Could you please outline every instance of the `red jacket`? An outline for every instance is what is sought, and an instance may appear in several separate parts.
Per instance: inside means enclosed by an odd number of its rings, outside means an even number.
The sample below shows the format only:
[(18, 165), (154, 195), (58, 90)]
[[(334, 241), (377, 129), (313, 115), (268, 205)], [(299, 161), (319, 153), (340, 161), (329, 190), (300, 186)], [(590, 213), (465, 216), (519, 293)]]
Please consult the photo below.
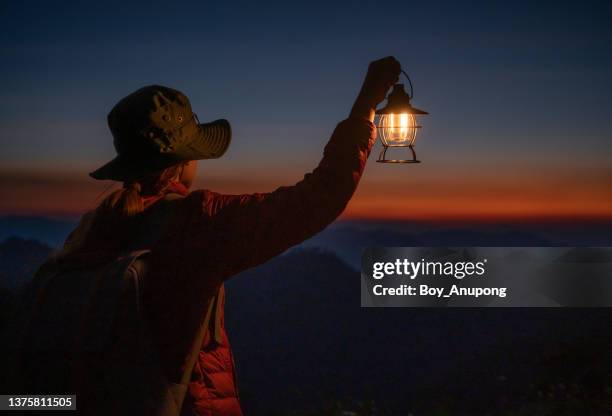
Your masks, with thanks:
[(279, 188), (273, 192), (238, 195), (223, 195), (206, 190), (197, 190), (184, 197), (168, 202), (168, 216), (159, 227), (164, 227), (162, 237), (153, 244), (150, 273), (147, 277), (144, 292), (145, 307), (150, 318), (154, 340), (161, 353), (164, 369), (168, 376), (175, 379), (185, 365), (185, 354), (202, 324), (210, 302), (215, 302), (213, 317), (202, 344), (199, 359), (194, 368), (183, 408), (183, 415), (242, 415), (238, 398), (232, 354), (224, 326), (224, 296), (223, 282), (235, 274), (264, 262), (321, 231), (341, 214), (356, 189), (375, 138), (375, 129), (372, 123), (361, 119), (348, 119), (338, 125), (325, 149), (323, 158), (318, 167), (293, 186)]

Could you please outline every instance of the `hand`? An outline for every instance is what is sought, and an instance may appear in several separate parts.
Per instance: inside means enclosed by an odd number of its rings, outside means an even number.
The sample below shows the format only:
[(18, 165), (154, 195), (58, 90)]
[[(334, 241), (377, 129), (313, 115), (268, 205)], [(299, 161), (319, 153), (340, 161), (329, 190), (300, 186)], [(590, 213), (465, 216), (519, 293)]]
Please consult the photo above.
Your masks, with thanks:
[(366, 76), (361, 89), (351, 113), (351, 117), (364, 117), (372, 120), (374, 110), (379, 103), (385, 99), (387, 92), (398, 80), (401, 70), (401, 65), (394, 57), (390, 56), (370, 63)]
[(359, 96), (371, 100), (371, 104), (375, 107), (386, 97), (387, 92), (398, 80), (401, 70), (401, 65), (394, 57), (390, 56), (379, 60), (371, 62)]

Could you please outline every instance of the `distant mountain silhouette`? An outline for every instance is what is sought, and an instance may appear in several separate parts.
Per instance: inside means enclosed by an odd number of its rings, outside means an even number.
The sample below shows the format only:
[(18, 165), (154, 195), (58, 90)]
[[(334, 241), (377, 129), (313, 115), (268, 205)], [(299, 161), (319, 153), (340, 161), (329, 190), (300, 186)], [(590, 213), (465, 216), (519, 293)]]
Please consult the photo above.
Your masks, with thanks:
[[(308, 247), (322, 247), (340, 254), (341, 258), (355, 266), (359, 264), (356, 260), (360, 255), (362, 247), (421, 246), (589, 246), (612, 246), (612, 222), (575, 223), (571, 222), (547, 223), (469, 223), (459, 224), (430, 222), (398, 221), (352, 221), (342, 220), (336, 222), (302, 245)], [(58, 219), (35, 216), (0, 216), (0, 241), (13, 236), (29, 239), (34, 239), (54, 247), (61, 245), (69, 233), (76, 225), (77, 219)]]
[(15, 292), (29, 282), (34, 273), (52, 252), (52, 248), (35, 240), (24, 239), (16, 237), (11, 237), (0, 243), (0, 288), (11, 292)]
[(52, 247), (56, 247), (62, 244), (69, 233), (76, 225), (76, 220), (64, 220), (35, 216), (26, 216), (13, 215), (9, 216), (0, 216), (0, 241), (14, 236), (26, 239), (32, 239), (37, 240)]
[[(462, 408), (487, 409), (495, 399), (496, 391), (509, 385), (525, 393), (530, 381), (536, 380), (541, 369), (536, 363), (538, 356), (559, 345), (578, 342), (582, 343), (603, 337), (609, 343), (610, 314), (605, 310), (549, 309), (442, 309), (360, 308), (360, 274), (332, 253), (315, 249), (297, 249), (234, 277), (227, 284), (226, 322), (234, 350), (239, 376), (239, 384), (247, 413), (264, 414), (269, 410), (300, 409), (327, 399), (372, 399), (396, 411), (414, 411), (415, 407), (426, 408), (445, 394), (463, 399)], [(509, 380), (502, 386), (497, 381), (499, 377)]]
[(520, 227), (485, 225), (454, 227), (445, 230), (444, 226), (414, 224), (409, 222), (387, 223), (365, 223), (365, 226), (357, 222), (350, 223), (336, 223), (304, 244), (304, 246), (324, 247), (338, 253), (342, 259), (355, 267), (359, 267), (362, 248), (368, 247), (402, 247), (406, 246), (417, 247), (442, 246), (547, 246), (554, 245), (553, 241), (541, 235), (537, 229), (531, 230), (525, 230)]

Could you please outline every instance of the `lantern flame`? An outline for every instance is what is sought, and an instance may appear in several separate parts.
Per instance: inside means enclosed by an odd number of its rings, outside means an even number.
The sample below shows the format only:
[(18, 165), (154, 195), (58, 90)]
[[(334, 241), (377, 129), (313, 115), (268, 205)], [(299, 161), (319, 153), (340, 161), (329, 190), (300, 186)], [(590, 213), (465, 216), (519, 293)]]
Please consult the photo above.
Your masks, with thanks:
[(408, 128), (409, 124), (408, 120), (409, 120), (407, 112), (402, 114), (400, 114), (400, 135), (403, 137), (407, 135), (408, 133)]
[(391, 146), (412, 145), (416, 137), (416, 133), (417, 127), (414, 115), (407, 113), (393, 113), (385, 115), (381, 115), (378, 127), (382, 137), (383, 143)]

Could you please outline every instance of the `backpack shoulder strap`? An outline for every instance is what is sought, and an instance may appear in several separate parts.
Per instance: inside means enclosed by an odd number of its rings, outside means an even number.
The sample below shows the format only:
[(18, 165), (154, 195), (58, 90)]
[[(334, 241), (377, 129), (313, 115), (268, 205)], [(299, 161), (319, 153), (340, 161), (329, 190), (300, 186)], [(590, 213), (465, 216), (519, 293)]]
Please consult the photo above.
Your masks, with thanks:
[(145, 310), (142, 306), (142, 294), (149, 266), (148, 258), (149, 250), (130, 253), (132, 259), (126, 271), (128, 279), (132, 279), (135, 295), (134, 301), (142, 330), (141, 334), (147, 347), (147, 353), (156, 357), (157, 368), (149, 371), (155, 378), (158, 373), (160, 379), (166, 386), (166, 390), (160, 392), (161, 397), (154, 398), (157, 404), (154, 409), (150, 409), (156, 416), (179, 416), (187, 391), (192, 372), (198, 358), (202, 342), (209, 325), (215, 304), (215, 297), (211, 298), (205, 317), (184, 359), (184, 365), (180, 370), (177, 380), (168, 380), (166, 376), (162, 374), (161, 363), (158, 352), (154, 346)]

